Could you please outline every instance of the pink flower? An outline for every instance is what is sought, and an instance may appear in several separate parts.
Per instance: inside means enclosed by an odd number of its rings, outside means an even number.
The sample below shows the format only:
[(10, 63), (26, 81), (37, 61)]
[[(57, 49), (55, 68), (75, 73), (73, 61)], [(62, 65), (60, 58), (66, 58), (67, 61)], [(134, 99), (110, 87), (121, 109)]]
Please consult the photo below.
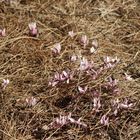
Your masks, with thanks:
[(60, 114), (60, 118), (56, 118), (56, 123), (62, 125), (62, 126), (66, 124), (67, 122), (67, 116), (61, 116)]
[(119, 102), (120, 102), (118, 98), (117, 99), (113, 99), (111, 102), (112, 105), (114, 109), (113, 115), (114, 113), (115, 117), (118, 113), (119, 106)]
[(89, 41), (88, 37), (86, 36), (88, 35), (82, 35), (81, 40), (81, 41), (84, 46), (84, 48), (88, 45)]
[(124, 102), (122, 102), (118, 99), (115, 100), (115, 98), (112, 102), (112, 105), (114, 109), (114, 115), (116, 116), (118, 113), (119, 109), (126, 109), (131, 108), (135, 105), (133, 103), (129, 103), (128, 105), (128, 101), (126, 98)]
[(71, 121), (69, 122), (76, 124), (80, 126), (87, 127), (87, 125), (85, 123), (81, 122), (81, 118), (79, 118), (76, 122), (76, 120), (70, 117), (68, 119)]
[(53, 48), (50, 49), (56, 54), (59, 54), (61, 50), (61, 46), (60, 43), (56, 43), (58, 44), (55, 44)]
[(118, 113), (118, 109), (116, 108), (113, 114), (116, 116)]
[(28, 105), (29, 106), (35, 106), (37, 103), (37, 99), (33, 97), (28, 97), (30, 98), (26, 98), (26, 102)]
[(59, 82), (60, 81), (49, 81), (49, 84), (48, 85), (53, 87), (57, 85)]
[(72, 75), (69, 71), (64, 71), (66, 70), (62, 71), (62, 73), (60, 73), (56, 72), (53, 78), (51, 78), (53, 79), (49, 81), (49, 85), (52, 86), (54, 86), (61, 82), (62, 82), (66, 81), (67, 85), (73, 77), (73, 73)]
[(4, 27), (4, 29), (0, 29), (0, 36), (4, 37), (5, 35), (6, 37), (5, 29)]
[(106, 126), (110, 125), (109, 124), (109, 117), (108, 117), (105, 115), (103, 115), (100, 120), (100, 123)]
[(119, 103), (119, 107), (122, 108), (126, 109), (129, 108), (133, 107), (134, 104), (133, 103), (129, 103), (128, 105), (128, 100), (126, 99), (123, 103)]
[(79, 86), (78, 87), (78, 91), (81, 93), (85, 93), (87, 91), (88, 87), (89, 86), (86, 86), (83, 88)]
[(68, 118), (69, 117), (60, 115), (60, 117), (55, 118), (51, 124), (49, 125), (51, 129), (52, 128), (59, 128), (63, 126), (64, 125), (68, 124), (69, 122), (68, 123)]
[(96, 49), (93, 47), (90, 48), (90, 53), (96, 53)]
[(121, 60), (117, 58), (118, 57), (112, 58), (108, 56), (104, 58), (105, 67), (108, 68), (112, 68), (116, 66), (116, 64)]
[(92, 46), (96, 49), (97, 49), (99, 45), (97, 39), (94, 39), (92, 42)]
[(72, 39), (75, 35), (76, 34), (72, 31), (74, 30), (70, 31), (69, 30), (68, 34)]
[(72, 55), (71, 57), (71, 61), (75, 62), (77, 60), (77, 56), (76, 55)]
[(10, 82), (9, 79), (3, 79), (3, 81), (2, 85), (1, 85), (4, 90), (5, 90), (5, 89), (9, 83)]
[(63, 115), (61, 115), (53, 120), (53, 122), (49, 125), (51, 129), (52, 128), (59, 128), (63, 126), (71, 123), (76, 124), (80, 126), (87, 127), (87, 125), (85, 123), (81, 122), (81, 118), (80, 118), (77, 120), (75, 120), (75, 119), (71, 117), (71, 113), (68, 114), (70, 115), (61, 116)]
[(92, 47), (90, 49), (90, 53), (96, 53), (96, 51), (98, 47), (98, 43), (96, 39), (95, 38), (92, 42)]
[(114, 89), (115, 88), (116, 89), (117, 88), (118, 80), (117, 79), (113, 79), (111, 76), (105, 80), (108, 82), (104, 85), (107, 89)]
[(79, 68), (81, 71), (86, 70), (92, 67), (91, 66), (91, 65), (87, 59), (83, 57), (81, 61), (80, 62), (80, 68)]
[(113, 78), (110, 76), (106, 81), (108, 82), (103, 85), (103, 86), (106, 90), (112, 94), (118, 94), (118, 96), (121, 92), (121, 90), (118, 86), (118, 80)]
[(69, 82), (72, 77), (70, 77), (69, 73), (65, 71), (62, 71), (61, 77), (61, 81), (67, 80), (66, 81), (66, 83), (70, 83)]
[(81, 118), (80, 118), (77, 120), (75, 120), (75, 119), (71, 117), (71, 113), (69, 113), (68, 117), (68, 121), (69, 119), (70, 123), (72, 123), (76, 124), (80, 126), (87, 127), (87, 125), (85, 123), (81, 122)]
[(100, 97), (94, 97), (93, 101), (94, 105), (93, 103), (94, 109), (92, 110), (96, 110), (98, 113), (100, 106), (101, 108)]
[(59, 80), (57, 81), (61, 80), (60, 75), (57, 71), (54, 76), (55, 80)]
[(86, 70), (86, 72), (90, 77), (91, 75), (92, 79), (95, 79), (93, 80), (97, 79), (101, 72), (102, 72), (101, 69), (96, 69), (95, 71), (93, 67), (90, 69)]
[(63, 72), (62, 70), (62, 74), (65, 78), (69, 78), (69, 77), (68, 73), (64, 70)]
[(125, 79), (129, 81), (132, 81), (133, 79), (130, 74), (129, 76), (127, 73), (123, 73), (125, 74)]
[(122, 108), (129, 108), (133, 106), (133, 104), (132, 103), (128, 104), (124, 103), (119, 104), (119, 107)]
[(32, 22), (28, 24), (29, 28), (29, 33), (32, 37), (36, 37), (38, 33), (36, 22)]
[(112, 79), (114, 78), (110, 77), (108, 79), (108, 85), (111, 87), (113, 87), (117, 85), (118, 81), (117, 79)]

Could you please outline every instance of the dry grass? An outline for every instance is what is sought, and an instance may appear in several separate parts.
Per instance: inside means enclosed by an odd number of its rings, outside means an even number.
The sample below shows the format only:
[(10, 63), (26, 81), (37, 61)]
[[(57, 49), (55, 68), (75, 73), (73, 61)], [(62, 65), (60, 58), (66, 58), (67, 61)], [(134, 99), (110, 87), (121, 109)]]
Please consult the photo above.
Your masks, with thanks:
[[(0, 78), (2, 84), (2, 79), (9, 79), (10, 83), (5, 90), (1, 89), (0, 96), (0, 140), (48, 140), (80, 140), (136, 140), (140, 139), (140, 62), (140, 0), (134, 0), (70, 0), (12, 0), (15, 2), (11, 4), (7, 2), (0, 2), (0, 28), (6, 28), (6, 37), (0, 37)], [(92, 61), (98, 66), (103, 63), (103, 57), (107, 56), (118, 57), (121, 62), (112, 69), (104, 71), (96, 80), (92, 80), (83, 73), (78, 71), (79, 63), (72, 63), (69, 58), (74, 53), (80, 54)], [(88, 125), (86, 129), (73, 124), (70, 124), (57, 129), (44, 129), (44, 126), (48, 126), (53, 120), (61, 114), (66, 114), (72, 112), (72, 117), (76, 119), (82, 117), (82, 122)], [(53, 87), (47, 85), (49, 81), (56, 71), (61, 71), (67, 69), (75, 73), (74, 78), (69, 84), (64, 83)], [(126, 98), (135, 105), (131, 108), (120, 110), (118, 115), (115, 117), (111, 111), (110, 99), (118, 98), (122, 100)], [(119, 80), (119, 89), (121, 89), (121, 94), (117, 97), (111, 94), (106, 91), (102, 90), (102, 86), (105, 82), (106, 77), (112, 76)], [(85, 50), (79, 42), (81, 35), (87, 35), (91, 42), (95, 37), (99, 43), (99, 48), (96, 54), (89, 54), (90, 43)], [(92, 88), (101, 91), (101, 102), (102, 106), (99, 112), (93, 112)], [(39, 32), (38, 37), (30, 37), (28, 34), (28, 24), (33, 21), (36, 21)], [(51, 49), (53, 45), (60, 42), (62, 46), (62, 50), (60, 54), (56, 56), (53, 55)], [(83, 86), (88, 85), (89, 88), (87, 93), (74, 98), (79, 94), (77, 88), (78, 85)], [(38, 100), (36, 105), (31, 107), (27, 106), (25, 99), (32, 96)], [(109, 117), (109, 126), (103, 126), (100, 122), (101, 116), (107, 113)], [(124, 72), (132, 75), (133, 81), (128, 81), (124, 80)], [(68, 36), (68, 32), (73, 30), (77, 35), (72, 39)]]

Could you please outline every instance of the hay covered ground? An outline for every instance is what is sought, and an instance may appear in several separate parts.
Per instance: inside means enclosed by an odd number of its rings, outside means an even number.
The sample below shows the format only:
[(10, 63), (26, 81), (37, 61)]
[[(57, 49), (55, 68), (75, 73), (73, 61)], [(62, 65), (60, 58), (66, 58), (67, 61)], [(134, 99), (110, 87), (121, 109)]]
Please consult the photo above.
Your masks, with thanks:
[[(138, 0), (44, 0), (2, 0), (0, 3), (0, 78), (1, 85), (0, 92), (0, 140), (91, 140), (140, 140), (140, 1)], [(38, 32), (36, 37), (29, 33), (29, 23), (36, 22)], [(1, 33), (5, 27), (5, 35)]]

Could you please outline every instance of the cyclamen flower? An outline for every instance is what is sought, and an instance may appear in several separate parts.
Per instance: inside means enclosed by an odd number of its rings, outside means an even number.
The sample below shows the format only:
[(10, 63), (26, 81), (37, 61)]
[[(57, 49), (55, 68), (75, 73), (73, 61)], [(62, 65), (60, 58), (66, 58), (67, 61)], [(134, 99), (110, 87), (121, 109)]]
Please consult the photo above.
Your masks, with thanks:
[(68, 34), (72, 39), (75, 35), (76, 34), (72, 31), (74, 30), (70, 31), (69, 30)]
[(30, 98), (26, 98), (26, 102), (28, 106), (35, 106), (37, 103), (37, 99), (33, 97), (28, 97)]
[(96, 53), (96, 51), (98, 47), (98, 43), (96, 39), (95, 38), (92, 42), (92, 47), (90, 49), (90, 53)]
[(100, 106), (101, 108), (100, 97), (95, 97), (93, 100), (93, 104), (94, 102), (93, 106), (94, 106), (93, 110), (97, 111), (98, 113)]
[(73, 76), (70, 72), (62, 71), (62, 73), (60, 73), (56, 72), (53, 79), (50, 81), (49, 80), (49, 85), (54, 87), (56, 85), (61, 82), (66, 81), (66, 83), (70, 83), (69, 82), (73, 77)]
[(60, 118), (56, 118), (56, 120), (55, 120), (57, 124), (58, 125), (62, 126), (68, 123), (67, 120), (67, 116), (61, 116), (60, 114)]
[(66, 83), (69, 83), (70, 79), (72, 79), (72, 75), (69, 75), (69, 73), (65, 71), (62, 71), (61, 77), (62, 81), (66, 80)]
[(108, 68), (112, 68), (121, 60), (117, 58), (118, 57), (112, 58), (108, 56), (104, 58), (105, 67)]
[(90, 63), (87, 59), (83, 57), (81, 61), (80, 62), (80, 68), (79, 68), (82, 72), (82, 70), (86, 70), (90, 68), (91, 68), (91, 64)]
[(119, 107), (121, 108), (128, 109), (126, 108), (130, 108), (135, 104), (131, 103), (128, 104), (128, 100), (126, 99), (123, 103), (119, 103)]
[(115, 109), (113, 113), (116, 117), (117, 113), (118, 115), (119, 103), (120, 102), (119, 99), (115, 99), (111, 101), (113, 108)]
[(100, 95), (99, 91), (95, 90), (93, 90), (93, 97), (94, 95), (93, 102), (93, 108), (94, 106), (93, 111), (94, 111), (98, 112), (100, 107), (101, 107), (100, 96)]
[(94, 67), (93, 67), (87, 70), (86, 71), (87, 74), (91, 77), (93, 78), (91, 79), (95, 79), (94, 80), (98, 78), (98, 77), (101, 73), (102, 72), (102, 68), (96, 69), (96, 71)]
[(53, 87), (57, 85), (59, 82), (60, 81), (56, 81), (52, 80), (51, 82), (50, 80), (48, 85)]
[(6, 33), (5, 29), (4, 27), (4, 29), (0, 29), (0, 36), (5, 37), (3, 36), (7, 36), (6, 35), (5, 31)]
[(96, 53), (96, 49), (93, 47), (90, 48), (90, 53)]
[(28, 24), (29, 28), (29, 33), (32, 37), (36, 37), (38, 33), (36, 22), (32, 22)]
[(116, 116), (120, 108), (121, 109), (126, 109), (131, 108), (135, 105), (133, 103), (129, 103), (128, 105), (128, 100), (127, 99), (123, 102), (122, 102), (118, 99), (116, 99), (112, 101), (112, 105), (115, 110), (114, 113), (115, 117)]
[(3, 81), (2, 85), (1, 85), (3, 89), (5, 89), (9, 83), (10, 82), (9, 79), (3, 79)]
[(61, 45), (62, 44), (59, 43), (55, 44), (53, 48), (50, 49), (56, 54), (59, 54), (61, 50)]
[(97, 39), (94, 39), (92, 42), (92, 46), (96, 49), (97, 49), (99, 45)]
[(118, 80), (116, 79), (111, 78), (113, 77), (109, 77), (106, 81), (108, 82), (106, 83), (102, 86), (112, 94), (117, 94), (118, 96), (121, 92), (121, 90), (118, 86)]
[(129, 81), (132, 81), (133, 79), (130, 74), (129, 76), (127, 73), (123, 73), (125, 74), (125, 79)]
[(106, 126), (110, 125), (109, 124), (109, 117), (108, 117), (105, 115), (103, 115), (100, 120), (100, 123)]
[(75, 120), (75, 119), (71, 117), (71, 113), (68, 114), (70, 115), (66, 115), (64, 116), (60, 115), (60, 117), (55, 118), (51, 124), (49, 125), (51, 129), (52, 128), (59, 128), (70, 123), (72, 123), (76, 124), (80, 126), (87, 127), (87, 125), (85, 123), (81, 122), (81, 118), (80, 118), (77, 120)]
[(84, 48), (88, 45), (89, 41), (88, 37), (86, 36), (88, 35), (84, 35), (81, 37), (81, 41), (84, 47)]
[(108, 79), (108, 86), (113, 87), (115, 87), (117, 85), (118, 81), (117, 79), (112, 79), (114, 78), (110, 77)]
[(67, 118), (71, 121), (69, 122), (76, 124), (80, 126), (87, 127), (87, 125), (85, 123), (81, 122), (81, 118), (80, 117), (77, 121), (70, 116), (70, 117)]
[(78, 91), (81, 93), (85, 93), (87, 91), (88, 87), (89, 86), (86, 86), (83, 88), (79, 86), (78, 87)]
[(72, 55), (71, 57), (71, 61), (75, 62), (77, 60), (77, 56), (76, 55)]

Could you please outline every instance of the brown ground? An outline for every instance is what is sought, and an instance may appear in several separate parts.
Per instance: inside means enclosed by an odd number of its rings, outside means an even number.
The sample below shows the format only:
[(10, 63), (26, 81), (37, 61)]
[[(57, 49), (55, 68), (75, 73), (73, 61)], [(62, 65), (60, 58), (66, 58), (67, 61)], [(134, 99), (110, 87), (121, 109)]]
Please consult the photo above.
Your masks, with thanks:
[[(0, 140), (75, 140), (140, 140), (140, 62), (140, 0), (63, 0), (18, 0), (13, 3), (5, 2), (0, 2), (0, 28), (6, 28), (6, 37), (0, 37), (0, 76), (1, 84), (3, 79), (8, 79), (11, 81), (4, 91), (1, 87), (0, 96)], [(80, 50), (84, 57), (94, 61), (95, 65), (99, 65), (103, 63), (103, 56), (109, 56), (113, 57), (117, 56), (120, 60), (119, 64), (115, 68), (106, 71), (95, 80), (92, 80), (83, 73), (77, 71), (78, 63), (72, 63), (69, 58), (74, 52), (79, 54)], [(110, 100), (117, 97), (101, 89), (101, 85), (103, 85), (106, 78), (111, 75), (119, 80), (118, 88), (122, 90), (118, 98), (122, 100), (126, 98), (135, 105), (131, 108), (120, 110), (118, 116), (113, 116), (111, 109)], [(87, 124), (87, 128), (81, 128), (74, 124), (69, 124), (57, 129), (44, 129), (44, 126), (48, 126), (53, 120), (61, 114), (66, 114), (72, 112), (72, 117), (76, 119), (82, 117), (81, 121)], [(75, 73), (74, 78), (69, 84), (64, 83), (54, 87), (48, 86), (49, 79), (53, 76), (55, 71), (61, 71), (68, 69)], [(99, 48), (97, 54), (89, 54), (90, 43), (85, 50), (79, 42), (81, 35), (87, 35), (91, 42), (95, 37), (99, 43)], [(97, 113), (93, 112), (93, 106), (91, 88), (101, 91), (101, 102), (102, 106)], [(39, 32), (38, 37), (32, 37), (28, 35), (28, 24), (33, 21), (36, 21)], [(61, 41), (62, 49), (60, 54), (56, 56), (53, 55), (51, 49), (53, 45)], [(109, 111), (109, 126), (104, 126), (100, 124), (100, 117)], [(88, 85), (89, 89), (86, 94), (74, 98), (78, 94), (77, 86), (84, 86)], [(38, 100), (37, 104), (31, 107), (26, 105), (25, 99), (32, 96)], [(131, 75), (133, 79), (132, 81), (126, 81), (123, 74), (125, 72)], [(77, 35), (72, 39), (68, 36), (68, 32), (73, 30)]]

